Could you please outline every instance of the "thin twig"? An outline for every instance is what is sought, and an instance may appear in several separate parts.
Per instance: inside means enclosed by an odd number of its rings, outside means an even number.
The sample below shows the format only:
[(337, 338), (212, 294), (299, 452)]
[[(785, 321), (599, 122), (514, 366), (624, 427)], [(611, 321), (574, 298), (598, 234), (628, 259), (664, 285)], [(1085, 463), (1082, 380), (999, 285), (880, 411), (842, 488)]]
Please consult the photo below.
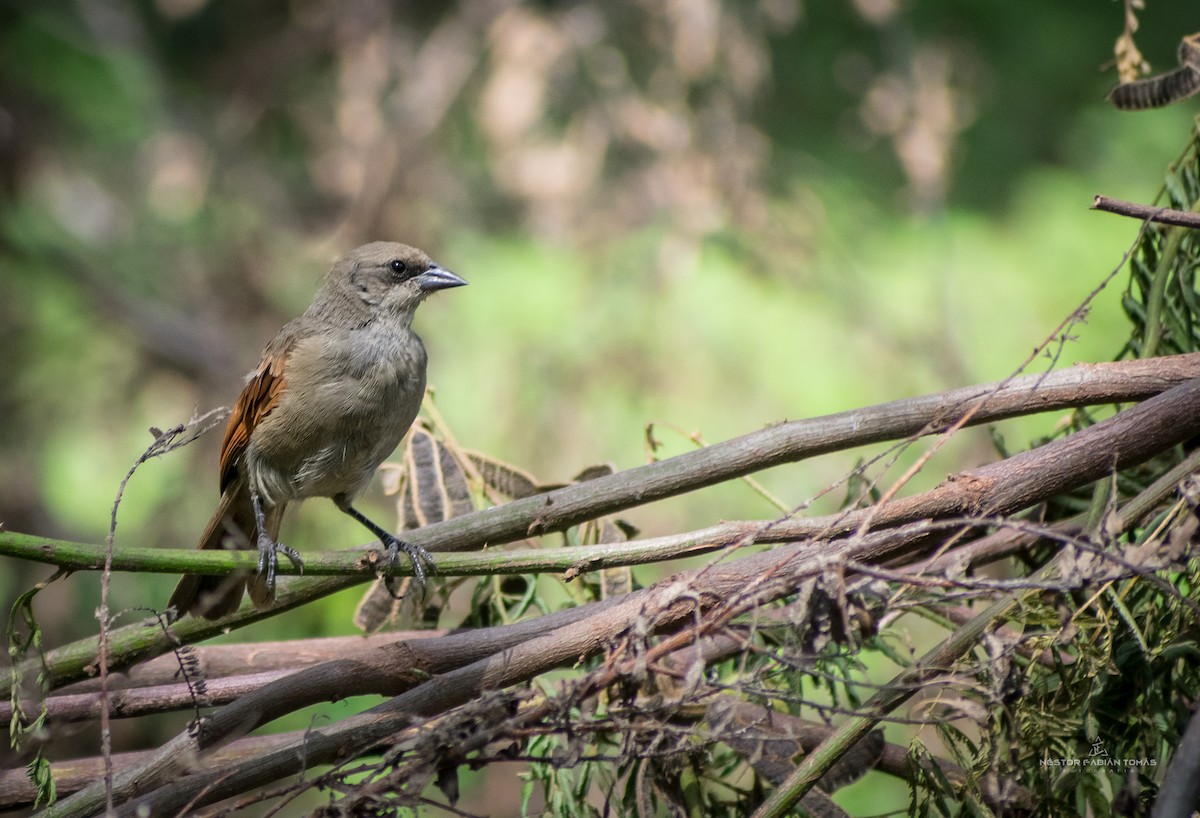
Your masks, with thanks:
[(101, 578), (101, 598), (97, 616), (99, 622), (98, 645), (98, 662), (101, 688), (99, 709), (101, 746), (104, 763), (104, 779), (106, 790), (106, 811), (111, 814), (114, 808), (111, 788), (113, 772), (108, 700), (109, 690), (108, 640), (110, 625), (109, 596), (118, 512), (126, 487), (138, 468), (150, 459), (166, 454), (192, 442), (207, 432), (228, 415), (228, 410), (221, 407), (164, 432), (151, 428), (154, 440), (134, 462), (120, 483), (111, 508), (110, 521), (104, 552), (104, 562)]

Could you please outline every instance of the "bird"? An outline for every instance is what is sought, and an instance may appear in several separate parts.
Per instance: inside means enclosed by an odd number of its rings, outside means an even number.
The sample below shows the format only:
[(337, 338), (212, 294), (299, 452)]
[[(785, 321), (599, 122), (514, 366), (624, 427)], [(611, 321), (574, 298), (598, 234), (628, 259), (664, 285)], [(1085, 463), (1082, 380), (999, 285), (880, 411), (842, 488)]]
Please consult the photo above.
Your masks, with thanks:
[(393, 565), (404, 551), (419, 585), (433, 562), (425, 548), (403, 541), (366, 517), (352, 505), (380, 464), (395, 449), (417, 416), (425, 391), (427, 356), (424, 344), (411, 326), (416, 308), (431, 293), (468, 284), (463, 278), (433, 262), (422, 250), (392, 241), (364, 244), (335, 262), (306, 311), (283, 327), (266, 348), (256, 369), (250, 373), (227, 421), (220, 456), (220, 501), (200, 539), (199, 549), (258, 549), (259, 559), (255, 575), (183, 575), (168, 604), (177, 618), (186, 613), (215, 621), (239, 609), (245, 588), (256, 608), (272, 604), (279, 553), (303, 570), (299, 552), (277, 541), (281, 522), (287, 505), (307, 498), (325, 497), (377, 536)]

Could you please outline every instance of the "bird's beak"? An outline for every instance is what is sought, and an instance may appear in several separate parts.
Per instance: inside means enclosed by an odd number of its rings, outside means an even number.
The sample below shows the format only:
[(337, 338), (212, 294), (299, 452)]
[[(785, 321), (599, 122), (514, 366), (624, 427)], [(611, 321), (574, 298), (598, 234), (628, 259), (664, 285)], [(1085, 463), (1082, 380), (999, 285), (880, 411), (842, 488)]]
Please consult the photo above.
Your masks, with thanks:
[(467, 281), (459, 276), (433, 263), (429, 268), (418, 276), (416, 280), (420, 289), (430, 292), (438, 290), (467, 285)]

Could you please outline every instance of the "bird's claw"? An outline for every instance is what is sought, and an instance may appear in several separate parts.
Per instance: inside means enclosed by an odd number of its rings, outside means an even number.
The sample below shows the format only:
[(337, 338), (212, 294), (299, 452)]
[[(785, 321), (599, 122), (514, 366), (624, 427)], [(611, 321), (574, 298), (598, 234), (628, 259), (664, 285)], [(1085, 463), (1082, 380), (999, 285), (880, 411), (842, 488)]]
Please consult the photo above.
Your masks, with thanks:
[[(436, 566), (430, 553), (422, 546), (404, 541), (393, 536), (389, 535), (381, 539), (384, 546), (388, 566), (393, 569), (399, 565), (401, 550), (408, 558), (413, 568), (413, 579), (417, 586), (423, 588), (428, 575), (436, 572)], [(393, 577), (388, 576), (389, 583)]]
[(278, 559), (278, 554), (282, 554), (287, 557), (296, 569), (303, 575), (303, 560), (297, 550), (282, 543), (273, 540), (264, 534), (260, 534), (257, 545), (259, 553), (258, 573), (265, 578), (266, 587), (273, 592), (276, 578)]

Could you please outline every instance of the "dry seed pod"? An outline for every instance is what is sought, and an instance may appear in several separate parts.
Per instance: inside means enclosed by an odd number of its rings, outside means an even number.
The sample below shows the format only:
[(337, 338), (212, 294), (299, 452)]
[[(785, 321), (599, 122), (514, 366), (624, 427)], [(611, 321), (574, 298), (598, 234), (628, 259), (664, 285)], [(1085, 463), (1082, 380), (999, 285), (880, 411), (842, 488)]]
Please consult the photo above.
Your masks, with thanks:
[[(602, 597), (606, 599), (624, 595), (630, 593), (633, 589), (632, 567), (627, 566), (601, 569), (600, 573)], [(617, 542), (623, 542), (628, 540), (627, 530), (616, 522), (604, 518), (601, 522), (600, 533), (600, 542), (604, 543)]]
[(1119, 84), (1109, 93), (1108, 98), (1119, 110), (1142, 110), (1161, 107), (1179, 102), (1200, 92), (1200, 32), (1184, 38), (1178, 52), (1180, 67), (1175, 70), (1137, 81)]
[(478, 452), (468, 450), (467, 455), (479, 473), (486, 486), (505, 497), (512, 499), (521, 499), (538, 493), (543, 490), (534, 477), (527, 472)]

